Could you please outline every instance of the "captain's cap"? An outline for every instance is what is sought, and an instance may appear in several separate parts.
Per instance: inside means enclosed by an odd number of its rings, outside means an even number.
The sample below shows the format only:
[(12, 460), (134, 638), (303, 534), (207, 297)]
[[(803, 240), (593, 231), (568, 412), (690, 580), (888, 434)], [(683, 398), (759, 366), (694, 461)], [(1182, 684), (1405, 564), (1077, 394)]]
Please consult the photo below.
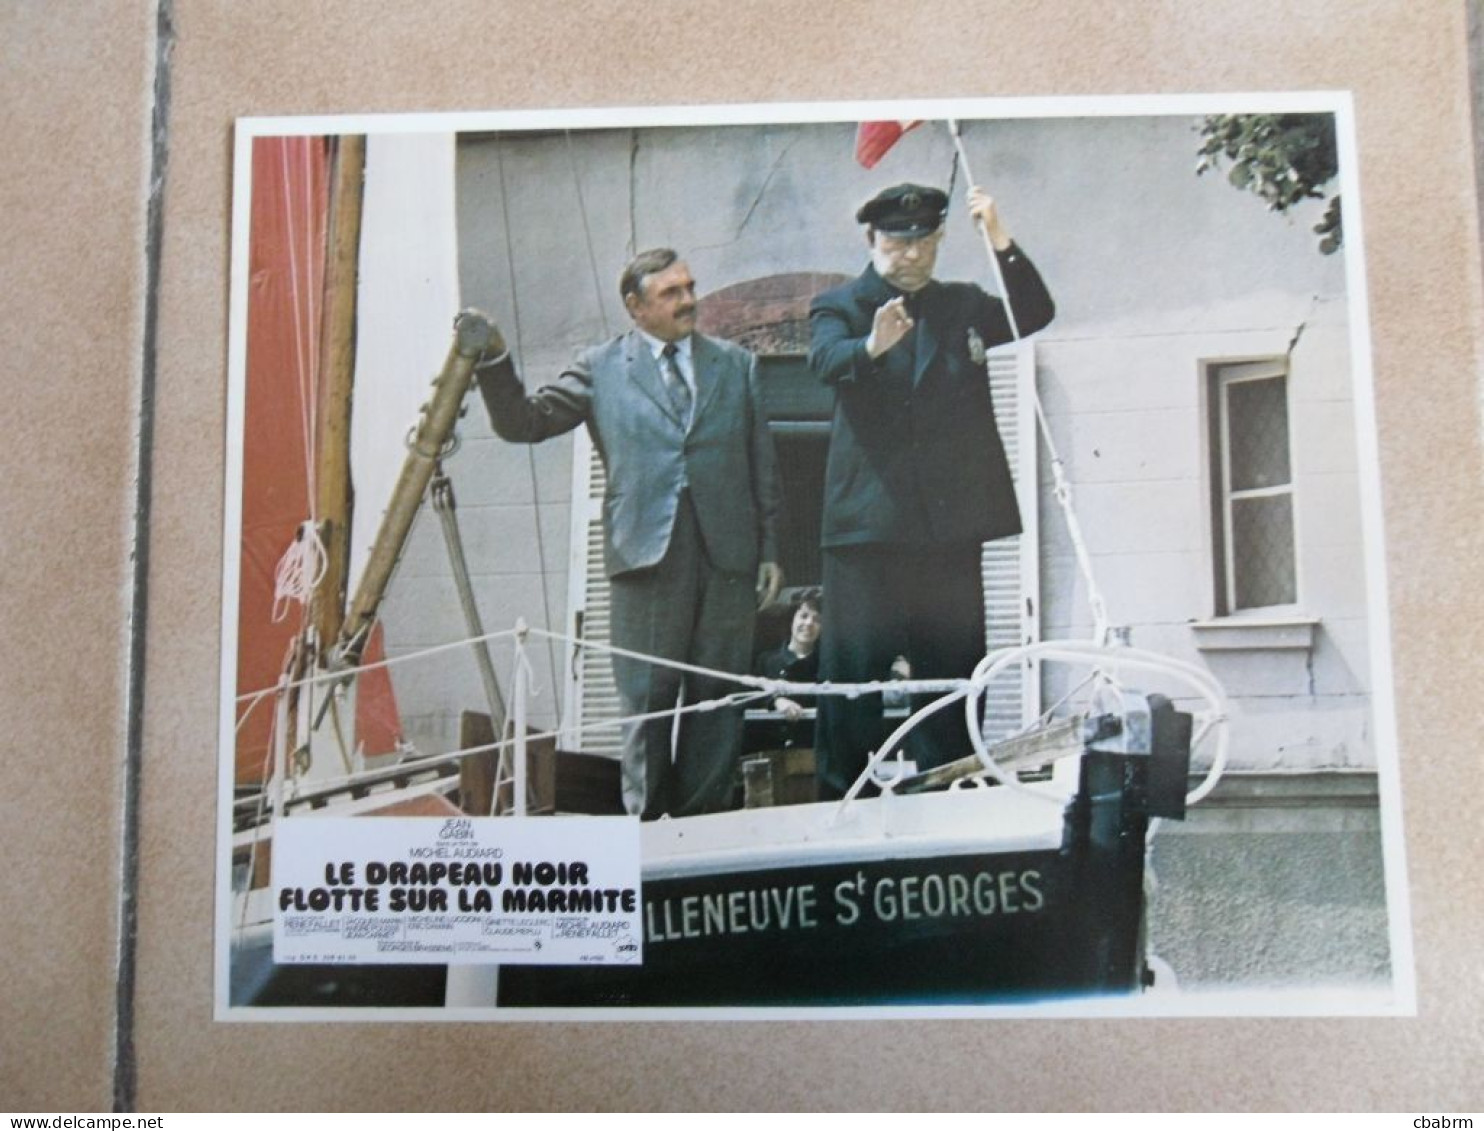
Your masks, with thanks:
[(890, 236), (903, 239), (916, 239), (929, 235), (941, 227), (948, 203), (948, 195), (939, 189), (908, 183), (887, 188), (860, 207), (856, 214), (856, 220)]

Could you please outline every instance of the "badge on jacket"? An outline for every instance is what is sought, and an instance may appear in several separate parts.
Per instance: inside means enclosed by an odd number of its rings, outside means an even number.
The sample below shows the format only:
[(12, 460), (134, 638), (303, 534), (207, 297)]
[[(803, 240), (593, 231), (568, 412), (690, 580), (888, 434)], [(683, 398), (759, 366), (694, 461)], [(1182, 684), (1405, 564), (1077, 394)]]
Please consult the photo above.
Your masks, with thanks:
[(970, 327), (967, 332), (967, 342), (969, 355), (974, 363), (981, 366), (985, 364), (987, 359), (987, 351), (983, 340), (976, 328)]

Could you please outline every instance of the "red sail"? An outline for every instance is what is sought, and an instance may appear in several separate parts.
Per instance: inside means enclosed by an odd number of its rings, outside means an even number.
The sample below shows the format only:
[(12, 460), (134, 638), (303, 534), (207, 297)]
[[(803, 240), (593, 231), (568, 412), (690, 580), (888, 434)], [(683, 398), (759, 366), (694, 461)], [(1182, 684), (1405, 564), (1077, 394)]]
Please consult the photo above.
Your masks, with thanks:
[[(328, 142), (324, 137), (256, 138), (253, 148), (243, 452), (243, 485), (238, 617), (237, 695), (246, 695), (275, 685), (285, 669), (285, 660), (305, 621), (304, 605), (278, 596), (277, 575), (280, 561), (313, 511), (316, 422), (330, 171)], [(234, 780), (241, 785), (260, 784), (270, 771), (274, 700), (271, 694), (256, 704), (239, 700)], [(394, 750), (400, 731), (390, 679), (384, 668), (359, 681), (357, 741), (369, 755)]]
[[(327, 147), (324, 138), (261, 138), (254, 141), (249, 266), (237, 682), (239, 696), (273, 685), (283, 672), (286, 655), (303, 622), (303, 608), (294, 604), (275, 622), (275, 576), (278, 563), (311, 511), (312, 409), (317, 393), (319, 313), (323, 285), (328, 175)], [(256, 706), (238, 732), (235, 761), (237, 783), (260, 783), (269, 773), (272, 696)], [(251, 704), (238, 702), (238, 720)]]

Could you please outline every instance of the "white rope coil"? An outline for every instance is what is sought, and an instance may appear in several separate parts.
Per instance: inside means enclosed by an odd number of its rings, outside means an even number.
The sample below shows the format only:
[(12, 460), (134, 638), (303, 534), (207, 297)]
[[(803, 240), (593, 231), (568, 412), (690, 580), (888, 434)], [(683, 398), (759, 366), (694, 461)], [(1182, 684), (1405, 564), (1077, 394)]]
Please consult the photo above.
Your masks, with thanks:
[(280, 559), (276, 568), (272, 622), (279, 623), (286, 617), (292, 601), (306, 606), (314, 591), (325, 575), (328, 565), (327, 552), (320, 536), (317, 522), (307, 521), (300, 525), (293, 540)]

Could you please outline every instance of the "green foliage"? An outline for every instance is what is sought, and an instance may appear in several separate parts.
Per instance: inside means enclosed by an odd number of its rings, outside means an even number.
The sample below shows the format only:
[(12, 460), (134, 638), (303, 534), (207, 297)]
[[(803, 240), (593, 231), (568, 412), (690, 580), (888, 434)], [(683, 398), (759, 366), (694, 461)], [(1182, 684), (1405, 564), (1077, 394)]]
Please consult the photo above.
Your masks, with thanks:
[[(1196, 174), (1219, 168), (1223, 157), (1232, 164), (1226, 178), (1236, 188), (1254, 192), (1267, 202), (1270, 211), (1284, 213), (1302, 200), (1326, 198), (1325, 187), (1338, 175), (1338, 158), (1333, 115), (1325, 114), (1249, 114), (1207, 116), (1200, 129), (1203, 140)], [(1328, 256), (1344, 244), (1340, 193), (1330, 195), (1323, 217), (1313, 230), (1320, 237), (1319, 250)]]

